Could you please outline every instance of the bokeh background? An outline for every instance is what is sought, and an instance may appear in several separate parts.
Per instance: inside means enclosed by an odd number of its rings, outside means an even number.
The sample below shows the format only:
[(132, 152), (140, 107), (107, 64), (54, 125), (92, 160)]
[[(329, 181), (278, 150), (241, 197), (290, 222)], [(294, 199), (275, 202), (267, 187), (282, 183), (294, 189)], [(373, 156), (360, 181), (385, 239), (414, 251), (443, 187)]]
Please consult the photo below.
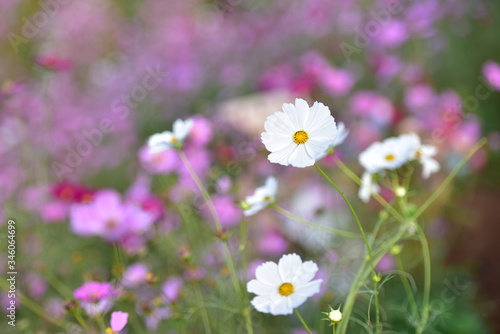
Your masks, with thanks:
[[(144, 262), (162, 283), (172, 276), (189, 276), (178, 258), (190, 238), (195, 241), (190, 251), (207, 266), (206, 281), (225, 276), (217, 260), (218, 249), (208, 236), (210, 223), (188, 232), (180, 222), (186, 219), (206, 222), (209, 216), (192, 181), (175, 156), (150, 156), (143, 147), (149, 135), (170, 129), (174, 119), (195, 116), (196, 126), (186, 153), (212, 194), (228, 229), (235, 229), (242, 215), (236, 205), (269, 175), (280, 175), (280, 203), (309, 220), (356, 231), (342, 200), (330, 191), (313, 171), (279, 167), (268, 163), (260, 137), (265, 117), (296, 97), (328, 104), (336, 120), (344, 122), (351, 134), (335, 154), (360, 175), (357, 155), (373, 141), (409, 131), (418, 132), (425, 142), (439, 147), (440, 173), (425, 181), (418, 177), (413, 183), (415, 204), (422, 203), (477, 141), (486, 136), (489, 143), (468, 162), (455, 181), (425, 215), (425, 227), (431, 238), (433, 269), (434, 333), (500, 333), (500, 267), (498, 263), (500, 184), (500, 3), (493, 1), (440, 0), (363, 1), (317, 0), (195, 0), (175, 1), (153, 0), (59, 0), (35, 1), (1, 0), (0, 9), (0, 191), (3, 252), (7, 218), (17, 221), (19, 289), (56, 317), (68, 317), (62, 306), (72, 298), (70, 292), (89, 279), (109, 280), (113, 279), (113, 248), (102, 238), (81, 236), (70, 229), (70, 209), (102, 189), (113, 189), (146, 208), (158, 211), (154, 235), (122, 244), (127, 263)], [(256, 263), (278, 259), (283, 252), (296, 251), (318, 261), (328, 284), (316, 302), (323, 306), (340, 301), (347, 289), (361, 246), (351, 241), (309, 234), (271, 210), (250, 221), (249, 261)], [(321, 162), (345, 189), (368, 226), (373, 223), (380, 208), (372, 202), (367, 206), (356, 200), (357, 186), (339, 171), (331, 158)], [(20, 304), (17, 333), (55, 333), (59, 330)], [(422, 273), (416, 245), (406, 244), (405, 267), (421, 288)], [(289, 333), (300, 325), (295, 320), (263, 317), (261, 331)], [(393, 279), (386, 284), (383, 297), (387, 305), (404, 305), (402, 285)], [(184, 314), (181, 307), (148, 331), (152, 333), (173, 330)], [(398, 333), (408, 330), (404, 310), (387, 308), (391, 328)], [(394, 258), (387, 257), (378, 270), (393, 270)], [(6, 255), (2, 252), (0, 271), (6, 273)], [(307, 314), (319, 325), (321, 314)], [(139, 306), (127, 305), (142, 318)], [(450, 290), (456, 298), (443, 300)]]

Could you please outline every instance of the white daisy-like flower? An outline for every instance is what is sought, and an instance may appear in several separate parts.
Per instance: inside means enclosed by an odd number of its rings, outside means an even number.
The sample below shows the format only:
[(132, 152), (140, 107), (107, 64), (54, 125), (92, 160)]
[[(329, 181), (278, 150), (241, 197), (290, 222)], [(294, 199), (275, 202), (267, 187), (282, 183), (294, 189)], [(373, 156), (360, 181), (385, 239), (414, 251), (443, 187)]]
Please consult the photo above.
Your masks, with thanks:
[(265, 262), (256, 269), (256, 279), (249, 281), (247, 285), (248, 292), (253, 293), (257, 295), (251, 302), (257, 311), (274, 315), (285, 315), (290, 314), (308, 298), (319, 292), (322, 279), (312, 281), (318, 269), (317, 265), (311, 261), (302, 262), (301, 258), (296, 254), (283, 255), (278, 264), (271, 262)]
[(362, 183), (360, 188), (358, 192), (358, 196), (362, 201), (366, 203), (369, 201), (372, 194), (381, 192), (380, 191), (380, 186), (376, 183), (373, 181), (373, 177), (371, 173), (367, 172), (364, 172), (362, 176)]
[(277, 180), (273, 177), (268, 177), (265, 183), (265, 185), (256, 189), (253, 195), (246, 197), (245, 201), (241, 203), (244, 211), (244, 216), (250, 216), (255, 214), (265, 208), (269, 205), (275, 201), (277, 190)]
[(150, 154), (158, 153), (170, 148), (179, 146), (183, 143), (189, 134), (194, 124), (192, 119), (188, 119), (184, 121), (178, 118), (173, 125), (173, 131), (167, 131), (160, 133), (155, 134), (151, 136), (148, 140), (148, 146)]
[(268, 158), (272, 163), (276, 163), (287, 166), (290, 165), (301, 168), (314, 165), (315, 161), (321, 158), (336, 139), (338, 130), (334, 119), (331, 115), (329, 108), (316, 101), (311, 108), (304, 99), (296, 99), (294, 104), (283, 104), (283, 112), (277, 112), (268, 117), (264, 125), (266, 132), (262, 133), (261, 138), (267, 150), (271, 152)]
[(422, 174), (424, 178), (428, 178), (432, 174), (440, 170), (439, 162), (432, 158), (437, 154), (438, 151), (436, 147), (431, 145), (422, 145), (420, 139), (417, 135), (413, 135), (417, 138), (414, 140), (418, 141), (418, 147), (413, 153), (411, 157), (412, 160), (416, 160), (420, 162), (423, 166), (423, 170)]
[(411, 160), (412, 160), (412, 156), (420, 146), (418, 136), (411, 134), (406, 134), (396, 137), (386, 138), (383, 142), (375, 142), (360, 154), (359, 159), (360, 164), (370, 173), (374, 174), (386, 169), (393, 170), (400, 167)]

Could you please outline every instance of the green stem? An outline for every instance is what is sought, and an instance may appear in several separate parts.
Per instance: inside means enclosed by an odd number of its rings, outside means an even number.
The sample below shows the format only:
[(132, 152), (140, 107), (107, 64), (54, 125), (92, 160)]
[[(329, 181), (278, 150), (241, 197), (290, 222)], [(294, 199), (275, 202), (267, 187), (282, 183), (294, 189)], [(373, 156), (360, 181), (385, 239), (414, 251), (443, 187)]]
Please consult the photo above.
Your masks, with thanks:
[(413, 316), (417, 316), (418, 313), (417, 308), (418, 310), (414, 297), (413, 292), (408, 279), (405, 273), (404, 269), (403, 264), (399, 255), (400, 254), (396, 255), (395, 256), (397, 267), (400, 272), (400, 277), (408, 298), (410, 305), (411, 311)]
[[(404, 222), (404, 217), (398, 212), (381, 196), (378, 194), (374, 193), (373, 192), (372, 197), (396, 218), (399, 222)], [(362, 182), (360, 178), (353, 172), (340, 160), (336, 157), (334, 157), (334, 160), (341, 170), (352, 180), (361, 187), (362, 183)]]
[(427, 324), (430, 306), (429, 308), (431, 281), (431, 260), (429, 246), (425, 234), (423, 230), (420, 226), (417, 226), (417, 233), (422, 247), (422, 251), (424, 260), (424, 283), (423, 304), (422, 317), (420, 326), (417, 329), (417, 333), (421, 334), (424, 330)]
[(298, 309), (295, 308), (294, 310), (296, 314), (300, 320), (306, 330), (309, 334), (312, 334), (311, 330), (309, 328), (299, 312)]
[(199, 301), (201, 310), (202, 320), (204, 325), (205, 331), (205, 333), (209, 334), (213, 333), (211, 331), (209, 319), (207, 311), (205, 305), (202, 293), (199, 285), (198, 282), (194, 282), (194, 287), (195, 293)]
[[(216, 232), (221, 232), (222, 228), (219, 217), (212, 200), (210, 195), (198, 176), (194, 170), (191, 164), (183, 151), (179, 150), (178, 152), (180, 157), (189, 173), (191, 177), (197, 186), (203, 197), (210, 211), (216, 227)], [(230, 271), (231, 275), (232, 282), (237, 294), (241, 297), (242, 290), (235, 266), (234, 259), (231, 251), (228, 245), (227, 241), (223, 241), (225, 253), (225, 257), (226, 263)]]
[(216, 227), (216, 231), (219, 232), (223, 229), (222, 228), (218, 215), (211, 198), (208, 192), (202, 183), (200, 179), (194, 170), (191, 164), (183, 151), (179, 150), (178, 152), (180, 157), (189, 173), (191, 177), (197, 186), (203, 197), (205, 201), (212, 216), (214, 223)]
[(434, 191), (430, 197), (420, 207), (412, 218), (415, 222), (419, 216), (434, 202), (434, 200), (440, 196), (446, 187), (448, 187), (452, 180), (454, 179), (461, 169), (473, 155), (487, 143), (487, 138), (482, 138), (468, 153), (455, 167), (452, 171), (446, 178), (436, 191)]
[(351, 232), (320, 225), (302, 218), (279, 206), (273, 205), (274, 210), (286, 217), (310, 227), (327, 232), (332, 234), (350, 238), (358, 238), (362, 236)]

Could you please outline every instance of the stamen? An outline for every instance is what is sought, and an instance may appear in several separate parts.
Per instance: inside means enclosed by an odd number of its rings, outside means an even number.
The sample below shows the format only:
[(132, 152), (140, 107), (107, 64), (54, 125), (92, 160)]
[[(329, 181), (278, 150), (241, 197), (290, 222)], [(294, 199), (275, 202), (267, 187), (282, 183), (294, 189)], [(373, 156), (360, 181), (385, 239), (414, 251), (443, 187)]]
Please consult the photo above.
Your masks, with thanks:
[(309, 138), (309, 137), (306, 131), (300, 130), (295, 133), (293, 137), (293, 141), (297, 144), (303, 144), (307, 142)]

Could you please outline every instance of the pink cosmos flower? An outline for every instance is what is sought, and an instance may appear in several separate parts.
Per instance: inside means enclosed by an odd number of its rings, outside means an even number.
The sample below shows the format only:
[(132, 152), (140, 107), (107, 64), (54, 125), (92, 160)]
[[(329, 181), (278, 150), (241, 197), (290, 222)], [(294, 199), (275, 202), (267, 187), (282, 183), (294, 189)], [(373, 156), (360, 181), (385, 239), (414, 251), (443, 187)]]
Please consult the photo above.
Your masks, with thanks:
[[(230, 227), (235, 225), (239, 223), (242, 217), (242, 212), (240, 208), (236, 204), (232, 197), (226, 196), (213, 196), (212, 201), (219, 218), (220, 222), (223, 227)], [(207, 204), (202, 209), (202, 215), (208, 219), (212, 218)]]
[(162, 290), (169, 303), (177, 301), (180, 298), (182, 291), (184, 287), (184, 282), (181, 277), (177, 276), (172, 276), (167, 279), (167, 281), (162, 285)]
[(483, 69), (483, 75), (487, 81), (495, 90), (500, 91), (500, 64), (497, 63), (492, 61), (489, 61), (484, 64)]
[(76, 299), (80, 301), (81, 306), (85, 309), (88, 315), (93, 316), (105, 313), (110, 309), (114, 301), (114, 298), (118, 295), (118, 291), (114, 289), (111, 283), (103, 282), (90, 281), (85, 283), (80, 287), (75, 290), (73, 294)]
[(120, 332), (126, 325), (128, 322), (128, 313), (119, 311), (118, 311), (111, 313), (111, 318), (110, 323), (112, 331), (116, 333)]
[(94, 200), (91, 203), (74, 205), (71, 209), (71, 228), (75, 234), (86, 236), (99, 236), (109, 241), (116, 242), (123, 238), (128, 234), (136, 234), (141, 235), (147, 232), (153, 223), (153, 216), (133, 204), (123, 203), (119, 194), (112, 190), (102, 190), (95, 194)]
[(129, 288), (133, 288), (141, 285), (146, 283), (146, 277), (149, 271), (149, 269), (145, 264), (141, 263), (136, 263), (131, 265), (124, 271), (122, 279), (122, 283), (125, 287)]

